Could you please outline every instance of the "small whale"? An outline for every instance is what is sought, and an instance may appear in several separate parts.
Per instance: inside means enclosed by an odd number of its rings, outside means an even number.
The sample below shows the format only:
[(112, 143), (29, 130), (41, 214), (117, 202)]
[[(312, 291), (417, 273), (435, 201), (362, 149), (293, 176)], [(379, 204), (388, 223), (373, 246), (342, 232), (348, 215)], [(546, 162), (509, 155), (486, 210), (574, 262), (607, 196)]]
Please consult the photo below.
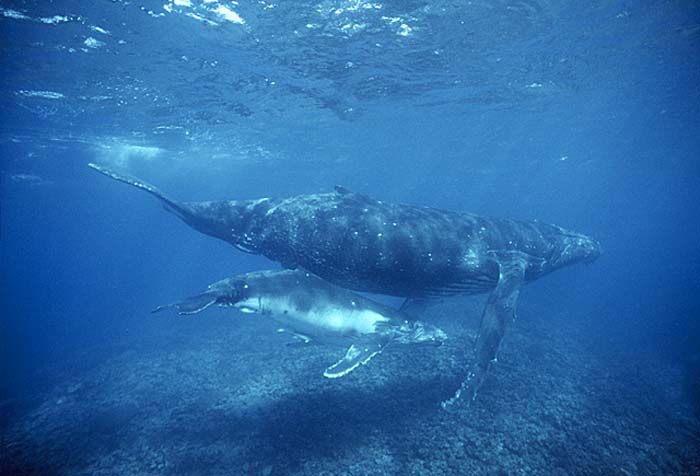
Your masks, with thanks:
[(187, 298), (180, 302), (158, 307), (152, 312), (157, 312), (167, 308), (174, 308), (181, 314), (196, 314), (212, 306), (233, 307), (244, 313), (256, 313), (268, 316), (283, 326), (284, 330), (306, 343), (313, 341), (329, 344), (349, 345), (344, 357), (324, 371), (323, 375), (328, 378), (339, 378), (367, 363), (388, 345), (393, 343), (408, 344), (424, 343), (439, 344), (446, 340), (446, 335), (440, 328), (409, 319), (400, 311), (332, 284), (310, 273), (299, 270), (268, 270), (234, 276), (211, 284), (204, 292)]

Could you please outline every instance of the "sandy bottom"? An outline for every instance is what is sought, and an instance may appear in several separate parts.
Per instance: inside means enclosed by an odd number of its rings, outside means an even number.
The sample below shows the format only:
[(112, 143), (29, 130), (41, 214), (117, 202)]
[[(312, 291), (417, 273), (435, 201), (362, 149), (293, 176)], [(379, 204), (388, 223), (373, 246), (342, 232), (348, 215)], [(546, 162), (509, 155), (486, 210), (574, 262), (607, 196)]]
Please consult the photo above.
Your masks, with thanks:
[[(225, 322), (220, 316), (207, 317), (179, 332), (177, 317), (170, 316), (168, 335), (156, 344), (145, 341), (115, 355), (84, 374), (65, 379), (30, 409), (12, 417), (1, 434), (0, 475), (75, 475), (391, 475), (700, 475), (700, 426), (683, 394), (681, 370), (602, 351), (580, 319), (560, 319), (555, 327), (523, 310), (506, 342), (498, 362), (475, 402), (446, 412), (438, 405), (457, 388), (464, 374), (476, 328), (479, 302), (469, 300), (466, 304), (437, 306), (426, 320), (443, 326), (452, 339), (440, 348), (395, 346), (343, 379), (324, 380), (322, 370), (342, 356), (344, 349), (320, 346), (298, 347), (284, 345), (289, 339), (249, 319)], [(455, 314), (476, 316), (461, 321), (448, 318)]]

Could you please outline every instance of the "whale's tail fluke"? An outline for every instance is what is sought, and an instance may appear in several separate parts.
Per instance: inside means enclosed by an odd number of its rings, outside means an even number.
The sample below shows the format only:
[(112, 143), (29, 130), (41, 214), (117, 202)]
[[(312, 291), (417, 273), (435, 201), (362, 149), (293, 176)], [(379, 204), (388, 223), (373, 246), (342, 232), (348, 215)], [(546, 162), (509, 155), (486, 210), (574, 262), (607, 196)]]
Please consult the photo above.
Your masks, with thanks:
[(107, 167), (93, 163), (88, 163), (88, 166), (104, 175), (113, 179), (133, 186), (143, 190), (159, 199), (165, 206), (166, 210), (171, 211), (187, 223), (191, 223), (196, 217), (191, 208), (185, 204), (179, 203), (171, 199), (157, 188), (154, 186), (137, 178), (125, 174), (119, 173)]
[[(128, 184), (145, 191), (154, 196), (163, 204), (165, 209), (173, 213), (191, 227), (203, 233), (225, 241), (245, 251), (251, 252), (250, 245), (246, 246), (240, 242), (244, 241), (238, 233), (238, 227), (246, 224), (249, 217), (247, 203), (242, 201), (240, 205), (233, 201), (203, 202), (189, 202), (185, 203), (176, 201), (170, 198), (154, 186), (134, 177), (114, 171), (108, 167), (89, 162), (89, 167), (112, 179)], [(244, 229), (241, 234), (245, 233)]]

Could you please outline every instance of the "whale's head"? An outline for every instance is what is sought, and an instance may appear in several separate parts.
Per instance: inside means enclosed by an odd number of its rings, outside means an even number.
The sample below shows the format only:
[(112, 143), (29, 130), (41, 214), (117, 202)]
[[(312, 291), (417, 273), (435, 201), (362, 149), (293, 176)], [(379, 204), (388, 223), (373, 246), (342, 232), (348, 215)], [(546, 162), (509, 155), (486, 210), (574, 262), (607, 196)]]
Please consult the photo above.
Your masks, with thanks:
[(550, 265), (555, 269), (577, 263), (590, 263), (594, 261), (601, 255), (602, 251), (600, 243), (596, 240), (586, 235), (566, 230), (560, 228), (554, 239), (552, 254), (549, 260)]
[(234, 307), (244, 312), (258, 312), (260, 311), (255, 304), (256, 299), (252, 299), (254, 292), (255, 283), (251, 283), (245, 276), (236, 276), (231, 278), (225, 279), (214, 283), (209, 286), (206, 293), (215, 298), (215, 304), (222, 307)]
[(394, 340), (400, 343), (407, 344), (429, 344), (440, 345), (447, 339), (447, 335), (443, 330), (435, 326), (417, 321), (410, 321), (406, 320), (398, 328)]
[(219, 281), (208, 286), (207, 290), (197, 295), (191, 296), (180, 302), (163, 306), (159, 306), (152, 312), (157, 312), (170, 307), (175, 308), (180, 315), (196, 314), (212, 306), (233, 307), (239, 307), (241, 303), (249, 301), (250, 292), (247, 283), (243, 279), (229, 278)]
[(233, 307), (244, 313), (266, 313), (285, 312), (290, 309), (290, 300), (294, 301), (293, 297), (299, 289), (304, 284), (312, 286), (314, 282), (301, 284), (300, 280), (311, 278), (306, 274), (300, 275), (294, 271), (288, 270), (269, 270), (267, 271), (257, 271), (239, 275), (216, 282), (209, 286), (207, 292), (216, 296), (216, 305), (224, 307)]

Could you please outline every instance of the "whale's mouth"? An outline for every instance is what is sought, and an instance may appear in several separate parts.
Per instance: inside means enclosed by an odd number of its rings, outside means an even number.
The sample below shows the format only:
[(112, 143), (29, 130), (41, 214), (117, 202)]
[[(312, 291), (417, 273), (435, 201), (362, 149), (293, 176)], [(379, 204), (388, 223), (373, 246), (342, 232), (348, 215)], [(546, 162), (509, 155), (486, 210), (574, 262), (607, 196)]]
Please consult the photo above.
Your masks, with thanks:
[(559, 242), (552, 251), (551, 263), (556, 267), (560, 267), (576, 263), (584, 263), (589, 264), (595, 261), (602, 254), (602, 248), (599, 242), (585, 235), (572, 232), (565, 232), (560, 235), (561, 237)]
[(242, 301), (234, 303), (230, 305), (235, 308), (242, 313), (249, 314), (260, 312), (260, 308), (252, 305), (250, 303), (243, 301)]
[(598, 241), (589, 238), (586, 251), (586, 254), (582, 260), (583, 263), (590, 264), (597, 260), (603, 252), (602, 247)]
[(241, 312), (246, 314), (250, 314), (258, 312), (257, 309), (247, 306), (233, 306), (235, 307)]

